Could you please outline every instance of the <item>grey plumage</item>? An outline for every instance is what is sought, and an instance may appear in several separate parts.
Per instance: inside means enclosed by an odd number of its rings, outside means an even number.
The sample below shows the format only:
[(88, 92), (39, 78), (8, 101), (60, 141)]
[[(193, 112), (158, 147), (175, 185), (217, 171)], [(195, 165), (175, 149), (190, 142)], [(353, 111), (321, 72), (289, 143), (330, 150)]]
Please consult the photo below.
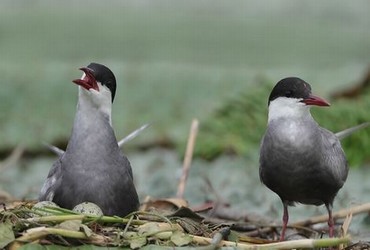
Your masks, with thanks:
[(152, 124), (150, 124), (148, 123), (143, 125), (139, 128), (135, 130), (125, 137), (118, 142), (118, 146), (121, 148), (124, 144), (132, 140), (136, 137), (147, 128)]
[[(123, 146), (123, 145), (137, 137), (137, 136), (147, 128), (151, 125), (149, 124), (145, 124), (133, 131), (129, 134), (119, 141), (117, 142), (119, 147), (122, 148)], [(44, 143), (44, 144), (49, 150), (55, 154), (60, 157), (61, 156), (65, 153), (65, 151), (54, 145), (48, 144), (49, 143)]]
[(367, 127), (370, 126), (370, 122), (365, 122), (359, 125), (355, 126), (352, 127), (339, 132), (338, 132), (335, 134), (337, 138), (341, 140), (342, 139), (350, 135), (359, 130)]
[(129, 161), (122, 153), (119, 147), (113, 130), (111, 126), (111, 105), (115, 91), (115, 79), (113, 73), (103, 65), (93, 63), (82, 69), (85, 73), (83, 79), (73, 81), (79, 85), (79, 98), (72, 133), (65, 152), (53, 165), (40, 193), (39, 200), (52, 200), (62, 207), (71, 209), (76, 205), (86, 201), (95, 203), (100, 207), (105, 215), (114, 215), (123, 216), (138, 209), (139, 201), (133, 181), (132, 169)]
[(65, 151), (54, 145), (44, 142), (43, 145), (46, 147), (52, 152), (59, 157), (61, 157), (65, 152)]
[[(319, 205), (332, 203), (337, 192), (343, 185), (346, 179), (348, 170), (345, 156), (339, 141), (333, 133), (323, 128), (319, 127), (315, 121), (310, 116), (298, 121), (293, 121), (289, 119), (279, 119), (270, 123), (269, 124), (261, 145), (260, 158), (260, 175), (261, 179), (268, 187), (279, 195), (281, 199), (291, 204), (298, 202), (305, 204)], [(293, 132), (287, 129), (292, 126), (296, 126), (297, 131)], [(289, 133), (291, 137), (286, 136)]]
[(329, 235), (333, 236), (332, 204), (337, 193), (346, 180), (348, 173), (347, 161), (339, 140), (337, 136), (328, 130), (319, 126), (311, 115), (309, 105), (330, 106), (325, 100), (312, 95), (310, 85), (299, 78), (284, 78), (274, 87), (269, 98), (269, 109), (268, 126), (261, 142), (260, 155), (260, 180), (280, 197), (284, 205), (283, 226), (280, 240), (283, 240), (288, 219), (288, 205), (292, 205), (296, 202), (305, 204), (318, 205), (326, 204), (329, 216)]

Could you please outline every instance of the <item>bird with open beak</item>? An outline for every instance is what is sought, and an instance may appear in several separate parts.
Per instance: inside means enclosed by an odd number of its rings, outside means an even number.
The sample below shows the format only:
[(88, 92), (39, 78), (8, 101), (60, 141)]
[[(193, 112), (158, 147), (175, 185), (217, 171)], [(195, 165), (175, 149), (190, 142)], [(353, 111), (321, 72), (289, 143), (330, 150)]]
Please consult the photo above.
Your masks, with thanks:
[(116, 89), (116, 80), (112, 71), (104, 65), (96, 63), (91, 63), (87, 67), (79, 68), (84, 72), (82, 77), (73, 81), (79, 88), (77, 109), (71, 135), (66, 150), (53, 165), (41, 190), (39, 200), (47, 200), (52, 201), (64, 208), (70, 209), (83, 202), (92, 202), (99, 206), (105, 215), (111, 215), (124, 216), (138, 209), (139, 203), (138, 196), (134, 184), (131, 166), (129, 161), (122, 153), (117, 143), (116, 137), (111, 124), (111, 111)]

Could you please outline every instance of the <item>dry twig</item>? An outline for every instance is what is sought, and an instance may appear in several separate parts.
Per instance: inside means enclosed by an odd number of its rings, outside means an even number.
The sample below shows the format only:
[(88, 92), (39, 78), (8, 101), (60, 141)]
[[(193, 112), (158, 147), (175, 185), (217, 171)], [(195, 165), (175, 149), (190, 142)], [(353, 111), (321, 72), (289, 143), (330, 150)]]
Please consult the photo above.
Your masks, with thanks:
[(24, 151), (24, 147), (22, 145), (18, 145), (4, 161), (0, 162), (0, 170), (3, 170), (7, 168), (12, 165), (16, 164), (21, 157)]
[[(348, 214), (352, 213), (354, 215), (361, 213), (370, 212), (370, 203), (367, 203), (360, 205), (346, 209), (343, 209), (332, 214), (334, 219), (345, 218)], [(314, 224), (326, 222), (328, 219), (328, 215), (320, 215), (322, 216), (317, 216), (304, 220), (295, 222), (290, 225), (294, 226), (306, 226)]]
[(190, 131), (185, 155), (183, 165), (183, 171), (178, 185), (177, 196), (179, 198), (183, 198), (184, 193), (185, 189), (185, 186), (188, 176), (191, 165), (196, 138), (198, 130), (199, 123), (197, 119), (193, 119)]
[[(354, 215), (362, 213), (370, 212), (370, 203), (366, 203), (361, 205), (360, 205), (346, 209), (343, 209), (337, 212), (333, 213), (333, 218), (335, 219), (346, 218), (346, 216), (350, 214)], [(327, 215), (323, 215), (319, 216), (316, 216), (303, 220), (292, 223), (287, 227), (299, 228), (306, 227), (314, 224), (323, 223), (327, 221), (328, 219)], [(274, 225), (266, 225), (260, 229), (252, 231), (245, 233), (245, 235), (250, 236), (257, 236), (263, 234), (268, 233), (275, 229), (278, 226)]]

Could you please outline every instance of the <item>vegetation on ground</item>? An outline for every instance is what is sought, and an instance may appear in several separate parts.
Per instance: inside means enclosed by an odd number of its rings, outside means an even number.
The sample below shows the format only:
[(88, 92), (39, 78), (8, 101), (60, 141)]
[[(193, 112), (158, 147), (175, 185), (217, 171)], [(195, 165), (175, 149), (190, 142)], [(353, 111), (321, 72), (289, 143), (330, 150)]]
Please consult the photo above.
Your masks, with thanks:
[[(241, 222), (232, 221), (231, 217), (227, 220), (217, 216), (217, 210), (212, 211), (213, 216), (207, 216), (206, 209), (199, 215), (186, 206), (186, 201), (179, 199), (168, 199), (166, 200), (147, 200), (144, 210), (130, 214), (124, 218), (120, 217), (78, 213), (74, 211), (53, 206), (35, 207), (33, 202), (16, 202), (0, 210), (0, 247), (12, 250), (25, 249), (64, 249), (63, 246), (69, 249), (99, 249), (98, 247), (105, 249), (137, 249), (141, 248), (150, 249), (197, 249), (201, 250), (224, 249), (294, 249), (336, 246), (340, 249), (355, 249), (357, 244), (364, 246), (368, 244), (364, 242), (355, 244), (351, 243), (348, 228), (353, 214), (360, 212), (369, 212), (369, 203), (352, 210), (344, 211), (347, 216), (344, 221), (338, 238), (322, 238), (322, 231), (308, 226), (322, 222), (322, 218), (314, 217), (302, 223), (290, 226), (295, 230), (301, 231), (299, 239), (280, 242), (276, 242), (276, 225), (263, 225), (255, 221), (250, 221), (246, 218)], [(143, 211), (149, 207), (151, 212)], [(349, 211), (353, 212), (348, 215)]]

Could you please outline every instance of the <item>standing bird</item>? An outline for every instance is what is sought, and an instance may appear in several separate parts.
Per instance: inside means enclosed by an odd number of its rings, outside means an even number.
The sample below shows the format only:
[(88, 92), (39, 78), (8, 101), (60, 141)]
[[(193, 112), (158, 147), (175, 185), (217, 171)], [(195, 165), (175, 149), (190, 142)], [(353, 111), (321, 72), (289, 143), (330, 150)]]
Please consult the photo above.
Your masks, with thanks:
[(81, 78), (72, 81), (79, 86), (78, 103), (71, 136), (65, 151), (53, 165), (41, 190), (39, 197), (40, 201), (46, 200), (54, 202), (62, 207), (70, 209), (83, 202), (91, 202), (97, 204), (102, 210), (105, 215), (125, 216), (131, 212), (137, 210), (139, 205), (138, 196), (133, 181), (133, 176), (130, 163), (120, 150), (111, 123), (111, 109), (116, 89), (116, 78), (110, 69), (103, 65), (91, 62), (87, 67), (80, 68), (84, 73)]
[(334, 237), (334, 222), (332, 216), (333, 199), (346, 180), (348, 173), (347, 161), (338, 137), (327, 129), (320, 127), (311, 115), (310, 110), (311, 105), (322, 106), (329, 106), (328, 102), (319, 97), (312, 95), (310, 85), (301, 79), (293, 77), (283, 79), (277, 83), (270, 94), (268, 104), (269, 108), (267, 129), (261, 143), (259, 172), (261, 181), (281, 198), (284, 207), (283, 216), (283, 225), (280, 240), (284, 240), (288, 219), (288, 205), (292, 205), (296, 202), (313, 205), (320, 205), (325, 204), (328, 214), (329, 236)]

